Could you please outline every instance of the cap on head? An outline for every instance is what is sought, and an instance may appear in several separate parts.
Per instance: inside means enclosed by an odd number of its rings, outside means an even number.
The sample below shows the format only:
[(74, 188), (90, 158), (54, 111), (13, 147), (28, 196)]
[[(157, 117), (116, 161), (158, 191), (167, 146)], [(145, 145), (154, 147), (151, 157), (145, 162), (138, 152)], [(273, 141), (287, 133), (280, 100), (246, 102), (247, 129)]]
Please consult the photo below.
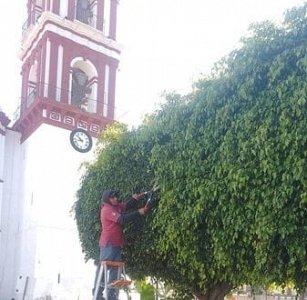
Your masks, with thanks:
[(102, 198), (101, 196), (102, 203), (104, 203), (108, 202), (109, 199), (113, 197), (117, 197), (119, 196), (119, 192), (115, 190), (107, 190), (102, 193)]

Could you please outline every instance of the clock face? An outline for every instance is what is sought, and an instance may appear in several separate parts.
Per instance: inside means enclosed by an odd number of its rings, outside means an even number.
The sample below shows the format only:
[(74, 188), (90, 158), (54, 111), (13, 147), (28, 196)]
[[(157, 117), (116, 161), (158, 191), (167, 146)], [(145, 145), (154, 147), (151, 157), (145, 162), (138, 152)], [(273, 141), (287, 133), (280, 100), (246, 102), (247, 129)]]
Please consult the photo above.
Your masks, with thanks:
[(70, 135), (70, 141), (74, 149), (80, 152), (84, 153), (89, 151), (92, 147), (92, 139), (89, 133), (85, 130), (80, 128), (77, 128), (73, 130)]

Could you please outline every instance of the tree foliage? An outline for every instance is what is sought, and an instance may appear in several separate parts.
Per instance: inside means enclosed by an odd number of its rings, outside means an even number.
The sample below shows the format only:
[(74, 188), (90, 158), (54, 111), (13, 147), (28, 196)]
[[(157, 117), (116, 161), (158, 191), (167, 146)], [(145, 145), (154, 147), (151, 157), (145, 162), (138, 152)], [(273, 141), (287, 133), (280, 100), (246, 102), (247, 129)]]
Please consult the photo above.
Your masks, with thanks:
[(148, 217), (139, 220), (126, 229), (128, 242), (125, 251), (129, 272), (136, 277), (155, 276), (173, 284), (184, 299), (184, 293), (192, 293), (202, 299), (221, 299), (231, 289), (243, 284), (268, 285), (272, 283), (283, 285), (291, 280), (297, 289), (306, 287), (307, 281), (307, 66), (307, 21), (306, 4), (286, 12), (283, 23), (279, 25), (268, 22), (251, 25), (248, 37), (242, 38), (240, 47), (216, 63), (211, 75), (196, 82), (193, 93), (186, 95), (170, 94), (161, 109), (147, 119), (139, 128), (130, 131), (123, 129), (109, 142), (102, 140), (103, 146), (97, 156), (97, 161), (88, 168), (82, 182), (75, 208), (82, 246), (87, 258), (97, 258), (99, 195), (105, 188), (116, 188), (128, 195), (135, 191), (148, 189), (154, 182), (158, 182), (161, 188), (159, 198)]

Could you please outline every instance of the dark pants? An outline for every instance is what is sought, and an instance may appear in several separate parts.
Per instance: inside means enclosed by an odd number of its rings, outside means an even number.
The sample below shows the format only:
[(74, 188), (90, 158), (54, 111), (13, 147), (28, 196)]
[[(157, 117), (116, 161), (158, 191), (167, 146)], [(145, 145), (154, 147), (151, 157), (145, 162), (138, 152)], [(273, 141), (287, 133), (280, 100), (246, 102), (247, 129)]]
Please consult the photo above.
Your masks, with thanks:
[[(100, 250), (100, 260), (103, 261), (107, 261), (105, 260), (112, 261), (121, 261), (122, 259), (122, 251), (121, 247), (115, 247), (109, 242), (105, 247), (101, 247)], [(114, 267), (116, 268), (109, 268), (108, 284), (109, 283), (111, 283), (117, 279), (118, 279), (118, 268)], [(108, 288), (108, 300), (114, 300), (118, 299), (118, 290), (114, 288)], [(104, 287), (104, 275), (103, 273), (102, 280), (102, 284)]]

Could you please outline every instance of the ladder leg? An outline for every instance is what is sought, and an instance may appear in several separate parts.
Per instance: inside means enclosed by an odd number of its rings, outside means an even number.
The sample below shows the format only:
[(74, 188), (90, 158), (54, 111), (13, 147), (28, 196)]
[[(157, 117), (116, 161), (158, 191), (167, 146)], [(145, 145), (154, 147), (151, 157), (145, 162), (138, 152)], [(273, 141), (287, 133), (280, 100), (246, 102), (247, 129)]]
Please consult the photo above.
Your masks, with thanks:
[(117, 279), (120, 279), (121, 277), (122, 271), (122, 267), (118, 267)]
[[(103, 270), (104, 270), (104, 266), (102, 265), (101, 264), (97, 279), (96, 283), (95, 288), (93, 299), (94, 300), (96, 300), (98, 295), (100, 284), (102, 276)], [(105, 272), (106, 274), (106, 271)]]
[[(103, 280), (104, 284), (104, 297), (106, 297), (102, 299), (109, 300), (118, 300), (119, 294), (119, 289), (120, 289), (127, 286), (132, 282), (128, 280), (126, 280), (126, 277), (124, 263), (120, 261), (102, 261), (100, 266), (103, 266), (104, 270), (104, 274), (99, 276), (100, 280), (104, 276), (102, 280)], [(97, 299), (92, 299), (95, 300), (99, 300)]]
[(117, 299), (116, 294), (116, 288), (114, 288), (111, 284), (116, 280), (117, 280), (118, 271), (118, 267), (110, 266), (109, 269), (107, 283), (108, 288), (107, 292), (107, 296), (106, 300), (113, 300)]
[(108, 298), (109, 295), (108, 294), (108, 270), (106, 264), (105, 265), (104, 279), (105, 291), (105, 300), (108, 300), (109, 296)]

